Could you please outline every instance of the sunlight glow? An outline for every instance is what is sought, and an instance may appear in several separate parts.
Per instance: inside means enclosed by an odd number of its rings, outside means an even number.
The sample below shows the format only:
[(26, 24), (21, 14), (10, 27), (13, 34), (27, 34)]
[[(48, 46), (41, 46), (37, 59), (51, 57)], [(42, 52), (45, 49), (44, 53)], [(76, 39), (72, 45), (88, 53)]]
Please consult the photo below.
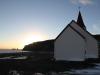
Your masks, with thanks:
[(26, 34), (23, 41), (23, 44), (26, 45), (30, 44), (34, 42), (46, 40), (47, 39), (46, 36), (43, 35), (39, 33), (29, 33), (31, 34)]
[(11, 38), (3, 42), (0, 42), (0, 49), (14, 49), (12, 48), (18, 49), (16, 48), (20, 49), (23, 49), (25, 45), (26, 45), (39, 41), (43, 41), (48, 39), (47, 35), (44, 34), (39, 32), (33, 32), (33, 34), (31, 30), (30, 32), (24, 33), (20, 35), (17, 37)]

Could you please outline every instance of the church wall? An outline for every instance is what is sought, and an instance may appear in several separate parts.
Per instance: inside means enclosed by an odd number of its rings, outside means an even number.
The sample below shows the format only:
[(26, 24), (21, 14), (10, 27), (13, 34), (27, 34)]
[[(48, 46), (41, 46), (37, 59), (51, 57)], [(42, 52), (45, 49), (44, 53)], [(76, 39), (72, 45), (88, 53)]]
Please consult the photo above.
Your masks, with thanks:
[(76, 29), (83, 35), (84, 35), (86, 39), (85, 40), (85, 44), (86, 56), (84, 57), (89, 58), (98, 58), (98, 43), (96, 39), (94, 38), (89, 34), (87, 33), (89, 32), (87, 32), (82, 29), (77, 25), (75, 24), (76, 25), (71, 24), (71, 26), (72, 26)]
[(55, 46), (54, 49), (54, 56), (56, 60), (60, 60), (73, 61), (83, 61), (84, 59), (84, 49), (85, 43), (82, 37), (75, 32), (71, 27), (70, 29), (70, 25), (56, 40), (54, 46)]
[(92, 37), (87, 35), (87, 38), (86, 43), (87, 49), (86, 58), (98, 58), (98, 44), (96, 40), (92, 38), (90, 38)]

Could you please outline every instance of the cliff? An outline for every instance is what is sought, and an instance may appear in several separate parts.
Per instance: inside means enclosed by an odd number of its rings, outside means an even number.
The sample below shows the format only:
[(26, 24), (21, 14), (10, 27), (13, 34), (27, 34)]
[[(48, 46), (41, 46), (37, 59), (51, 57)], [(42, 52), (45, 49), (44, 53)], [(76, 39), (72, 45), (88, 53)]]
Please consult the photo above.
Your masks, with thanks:
[(54, 40), (45, 40), (47, 41), (41, 41), (32, 43), (32, 44), (27, 45), (22, 49), (25, 51), (54, 51)]

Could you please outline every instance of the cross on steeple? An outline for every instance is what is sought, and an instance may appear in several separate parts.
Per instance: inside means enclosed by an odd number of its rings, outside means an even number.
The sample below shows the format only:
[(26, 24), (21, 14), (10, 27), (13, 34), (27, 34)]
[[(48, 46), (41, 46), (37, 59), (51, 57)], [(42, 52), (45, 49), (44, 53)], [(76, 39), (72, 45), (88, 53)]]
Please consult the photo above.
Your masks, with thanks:
[[(79, 9), (79, 12), (77, 20), (77, 24), (82, 28), (85, 30), (86, 30), (86, 27), (83, 21), (82, 16), (80, 11)], [(80, 9), (80, 7), (78, 8)]]

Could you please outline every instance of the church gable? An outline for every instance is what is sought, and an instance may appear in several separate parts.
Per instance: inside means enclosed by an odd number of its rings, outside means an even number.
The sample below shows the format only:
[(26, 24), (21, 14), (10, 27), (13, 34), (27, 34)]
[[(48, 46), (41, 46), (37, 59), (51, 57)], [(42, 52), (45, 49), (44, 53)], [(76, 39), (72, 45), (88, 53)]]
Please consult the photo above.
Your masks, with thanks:
[[(78, 26), (76, 22), (73, 20), (72, 20), (63, 30), (57, 37), (55, 40), (56, 41), (65, 31), (69, 26), (71, 29), (72, 29), (80, 36), (84, 39), (85, 39), (84, 35), (82, 35), (78, 30), (79, 27), (81, 30), (82, 28)], [(77, 28), (77, 27), (78, 27), (78, 28)]]
[(72, 26), (70, 25), (75, 25), (76, 24), (75, 21), (71, 21), (71, 23), (66, 26), (68, 27), (65, 27), (65, 28), (58, 36), (55, 40), (55, 41), (60, 38), (62, 38), (60, 37), (66, 35), (67, 37), (69, 36), (65, 34), (67, 34), (67, 32), (71, 30), (72, 32), (70, 33), (74, 33), (78, 35), (79, 36), (81, 37), (79, 38), (85, 39), (84, 35), (83, 35), (76, 29)]

